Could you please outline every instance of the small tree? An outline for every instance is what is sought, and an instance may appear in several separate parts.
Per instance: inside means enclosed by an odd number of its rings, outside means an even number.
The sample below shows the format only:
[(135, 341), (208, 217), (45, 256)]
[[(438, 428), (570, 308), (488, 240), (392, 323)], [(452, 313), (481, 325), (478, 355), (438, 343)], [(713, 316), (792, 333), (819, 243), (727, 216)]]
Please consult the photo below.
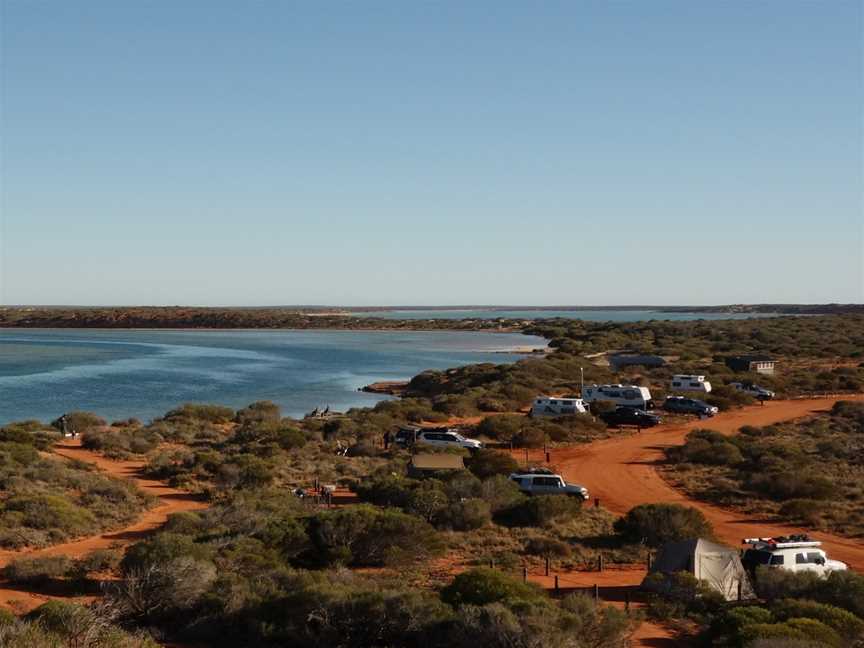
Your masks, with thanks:
[(676, 504), (661, 503), (640, 505), (630, 510), (626, 515), (615, 522), (614, 529), (627, 540), (633, 542), (642, 542), (652, 547), (658, 547), (664, 543), (702, 537), (707, 538), (713, 537), (713, 529), (703, 513), (697, 509)]

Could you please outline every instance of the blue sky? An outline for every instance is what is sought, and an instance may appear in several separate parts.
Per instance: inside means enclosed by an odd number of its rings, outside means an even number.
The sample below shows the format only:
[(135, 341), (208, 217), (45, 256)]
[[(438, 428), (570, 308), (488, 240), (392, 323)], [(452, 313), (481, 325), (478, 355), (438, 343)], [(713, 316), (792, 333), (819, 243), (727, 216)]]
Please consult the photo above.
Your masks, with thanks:
[(314, 2), (2, 0), (2, 224), (0, 228), (0, 303), (265, 305), (272, 304), (686, 304), (864, 301), (864, 237), (862, 233), (862, 11), (859, 1), (668, 2)]

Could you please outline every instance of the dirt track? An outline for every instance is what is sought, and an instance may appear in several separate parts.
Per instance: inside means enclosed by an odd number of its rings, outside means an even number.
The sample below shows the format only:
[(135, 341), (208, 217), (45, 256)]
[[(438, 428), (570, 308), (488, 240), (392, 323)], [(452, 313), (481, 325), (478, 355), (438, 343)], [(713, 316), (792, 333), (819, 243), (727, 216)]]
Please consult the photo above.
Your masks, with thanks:
[[(123, 479), (132, 479), (141, 490), (158, 498), (157, 504), (145, 512), (132, 524), (124, 528), (41, 549), (14, 551), (0, 551), (0, 568), (14, 559), (53, 555), (66, 555), (73, 558), (78, 558), (94, 550), (127, 545), (139, 540), (164, 524), (170, 514), (178, 512), (206, 508), (206, 503), (198, 497), (186, 492), (169, 487), (160, 481), (140, 476), (145, 461), (114, 461), (82, 448), (79, 441), (68, 440), (54, 447), (53, 452), (60, 456), (93, 464), (106, 474)], [(19, 612), (27, 611), (43, 603), (52, 596), (45, 594), (28, 592), (0, 580), (0, 606)]]
[[(586, 445), (553, 452), (551, 459), (567, 479), (587, 485), (593, 497), (599, 497), (602, 506), (619, 515), (640, 503), (673, 502), (696, 507), (702, 511), (712, 524), (719, 539), (732, 546), (740, 546), (741, 538), (783, 534), (795, 530), (791, 527), (750, 518), (744, 515), (692, 500), (666, 483), (655, 469), (656, 463), (663, 460), (665, 447), (683, 443), (686, 434), (696, 428), (708, 428), (731, 435), (744, 425), (762, 426), (797, 418), (828, 409), (838, 400), (861, 400), (864, 396), (857, 395), (852, 397), (767, 402), (764, 406), (753, 406), (721, 414), (708, 421), (697, 420), (676, 426), (662, 426), (639, 433), (628, 434)], [(809, 534), (822, 541), (830, 556), (848, 563), (855, 570), (864, 572), (864, 543), (830, 534), (814, 532)]]

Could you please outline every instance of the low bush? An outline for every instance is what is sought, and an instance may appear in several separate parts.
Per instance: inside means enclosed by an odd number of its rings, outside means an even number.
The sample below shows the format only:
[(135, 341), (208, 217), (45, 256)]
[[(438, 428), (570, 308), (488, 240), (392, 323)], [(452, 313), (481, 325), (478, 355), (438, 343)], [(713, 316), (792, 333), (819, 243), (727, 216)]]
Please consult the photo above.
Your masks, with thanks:
[(665, 543), (695, 538), (713, 538), (713, 529), (703, 514), (697, 509), (676, 504), (664, 504), (639, 505), (630, 510), (626, 515), (615, 522), (615, 531), (631, 542), (640, 542), (652, 547), (658, 547)]
[(481, 479), (483, 479), (497, 475), (508, 475), (518, 470), (519, 464), (511, 455), (507, 453), (489, 449), (481, 449), (473, 454), (466, 462), (466, 465), (472, 473)]
[(51, 580), (64, 577), (73, 566), (72, 560), (63, 555), (29, 558), (24, 558), (12, 561), (3, 568), (3, 575), (9, 582), (36, 585), (43, 584)]
[(441, 590), (441, 597), (443, 601), (454, 607), (469, 605), (480, 606), (492, 603), (501, 603), (510, 607), (542, 600), (546, 596), (536, 585), (524, 583), (497, 570), (486, 568), (475, 568), (456, 576), (452, 582)]

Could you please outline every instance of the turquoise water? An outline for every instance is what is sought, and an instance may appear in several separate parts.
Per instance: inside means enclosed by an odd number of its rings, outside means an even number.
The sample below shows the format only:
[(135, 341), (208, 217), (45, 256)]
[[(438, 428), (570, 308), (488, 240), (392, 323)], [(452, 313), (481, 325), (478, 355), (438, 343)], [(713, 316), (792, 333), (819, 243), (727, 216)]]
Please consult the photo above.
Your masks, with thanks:
[(761, 313), (756, 314), (746, 313), (733, 314), (725, 313), (663, 312), (655, 310), (533, 310), (447, 309), (449, 310), (394, 310), (370, 312), (352, 312), (353, 316), (365, 316), (389, 319), (406, 319), (410, 320), (429, 319), (493, 319), (497, 318), (522, 319), (565, 318), (592, 321), (606, 321), (623, 322), (653, 320), (686, 321), (691, 320), (749, 319), (755, 317), (769, 317), (775, 314)]
[(328, 406), (337, 410), (372, 405), (387, 397), (357, 392), (358, 388), (374, 381), (407, 379), (426, 369), (439, 369), (480, 362), (514, 362), (520, 355), (499, 352), (519, 346), (546, 346), (541, 338), (516, 334), (462, 332), (318, 331), (181, 331), (31, 330), (0, 329), (0, 424), (31, 418), (47, 421), (73, 409), (93, 411), (110, 420), (132, 417), (148, 420), (184, 402), (205, 402), (241, 407), (257, 400), (271, 400), (282, 406), (284, 415), (300, 416), (316, 407)]

